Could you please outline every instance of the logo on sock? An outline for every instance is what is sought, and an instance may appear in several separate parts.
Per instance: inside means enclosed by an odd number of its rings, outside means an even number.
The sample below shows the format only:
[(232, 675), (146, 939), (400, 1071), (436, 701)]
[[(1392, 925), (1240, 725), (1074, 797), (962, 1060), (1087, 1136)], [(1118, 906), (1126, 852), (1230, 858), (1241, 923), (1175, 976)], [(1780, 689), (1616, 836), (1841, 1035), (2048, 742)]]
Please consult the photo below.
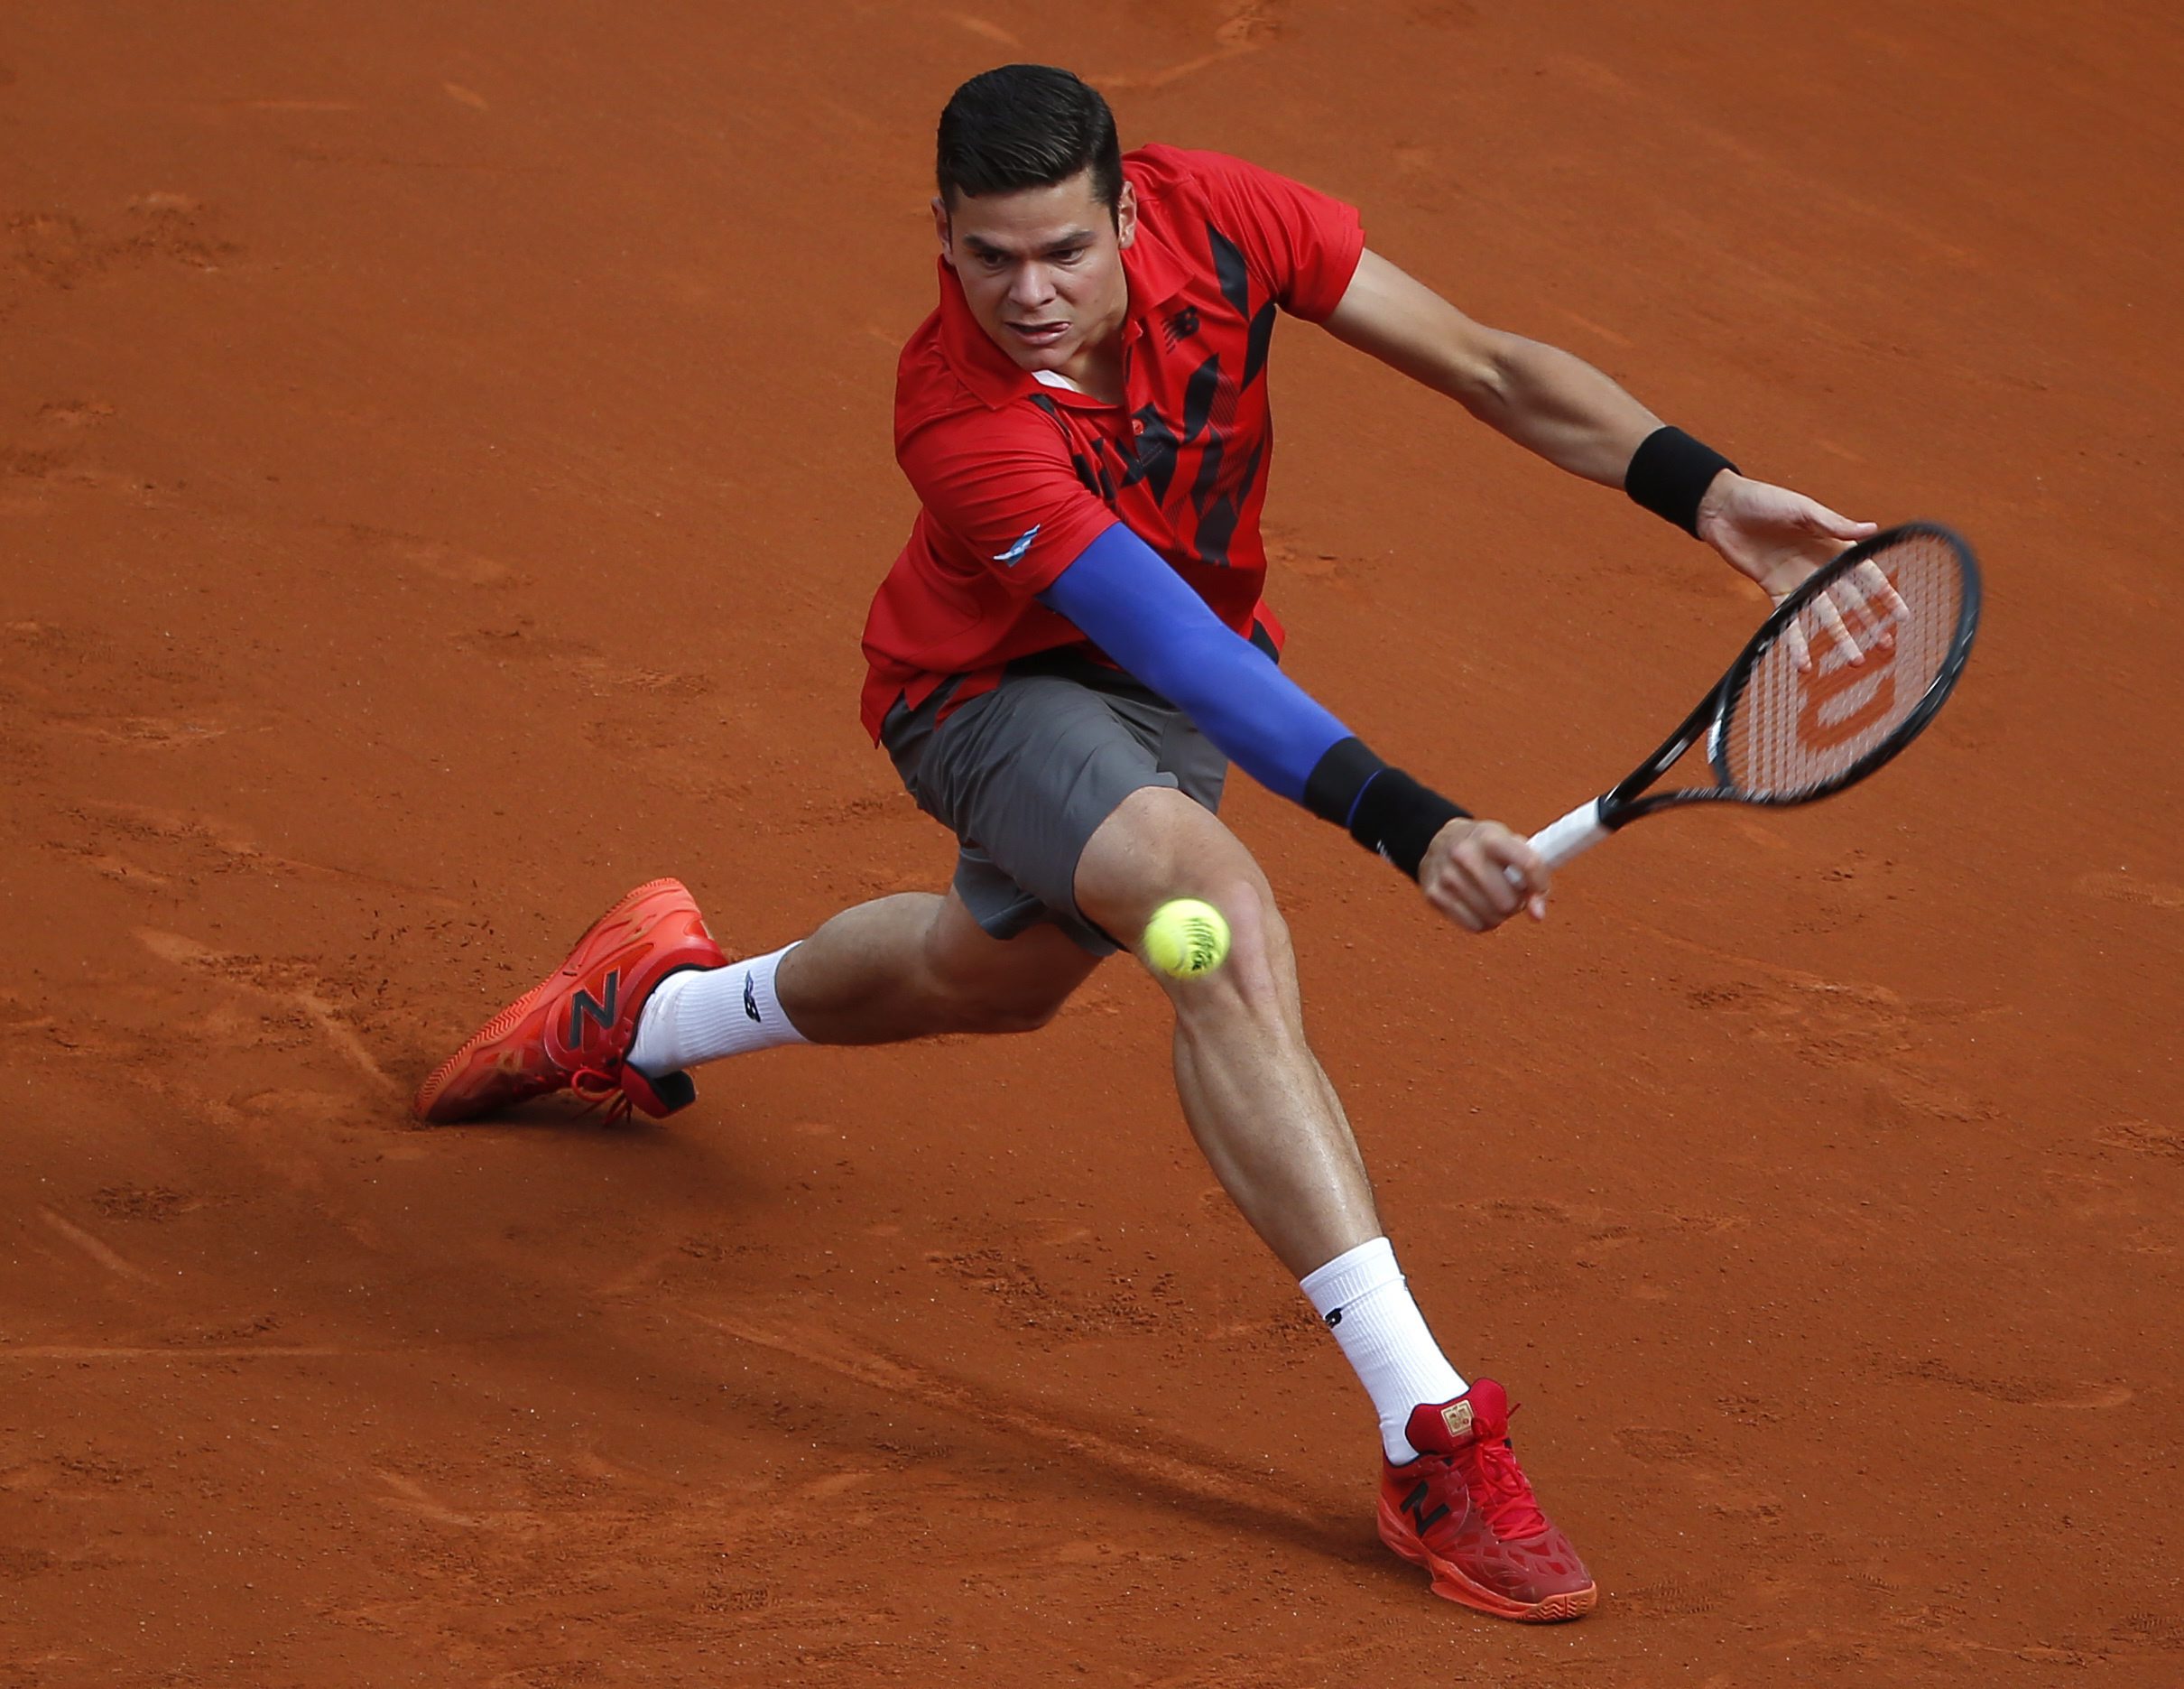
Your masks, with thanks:
[(762, 1016), (756, 1003), (753, 974), (746, 972), (743, 988), (743, 999), (745, 1013), (754, 1024), (762, 1023)]
[(1341, 1322), (1343, 1311), (1339, 1306), (1329, 1312), (1325, 1317), (1325, 1324), (1330, 1328), (1337, 1326)]
[(1473, 1406), (1466, 1399), (1448, 1405), (1439, 1410), (1446, 1427), (1451, 1437), (1459, 1438), (1468, 1434), (1473, 1427)]

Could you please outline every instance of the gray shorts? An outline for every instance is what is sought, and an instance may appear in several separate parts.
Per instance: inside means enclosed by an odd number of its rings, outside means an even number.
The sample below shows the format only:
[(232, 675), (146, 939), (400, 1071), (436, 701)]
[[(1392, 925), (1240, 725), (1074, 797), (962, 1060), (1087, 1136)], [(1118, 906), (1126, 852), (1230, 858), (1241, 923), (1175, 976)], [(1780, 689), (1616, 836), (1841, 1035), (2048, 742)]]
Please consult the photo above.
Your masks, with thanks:
[(956, 832), (961, 845), (953, 886), (985, 932), (1004, 941), (1045, 920), (1057, 925), (1085, 951), (1103, 957), (1124, 948), (1078, 911), (1073, 892), (1077, 867), (1089, 838), (1129, 793), (1146, 786), (1176, 787), (1210, 811), (1217, 811), (1227, 766), (1226, 759), (1180, 711), (1127, 675), (1071, 653), (1055, 653), (1011, 664), (997, 688), (962, 705), (935, 725), (953, 686), (950, 682), (913, 710), (899, 699), (882, 723), (882, 741), (918, 806)]

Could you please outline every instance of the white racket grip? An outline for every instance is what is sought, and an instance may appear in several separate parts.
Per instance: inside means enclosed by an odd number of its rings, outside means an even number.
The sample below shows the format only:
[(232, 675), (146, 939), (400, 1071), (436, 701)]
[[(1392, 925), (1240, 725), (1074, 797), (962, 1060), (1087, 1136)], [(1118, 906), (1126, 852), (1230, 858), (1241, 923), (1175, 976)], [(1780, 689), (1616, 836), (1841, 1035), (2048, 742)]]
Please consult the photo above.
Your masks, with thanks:
[(1609, 836), (1610, 831), (1600, 821), (1600, 801), (1596, 797), (1531, 836), (1529, 842), (1550, 868), (1556, 868)]

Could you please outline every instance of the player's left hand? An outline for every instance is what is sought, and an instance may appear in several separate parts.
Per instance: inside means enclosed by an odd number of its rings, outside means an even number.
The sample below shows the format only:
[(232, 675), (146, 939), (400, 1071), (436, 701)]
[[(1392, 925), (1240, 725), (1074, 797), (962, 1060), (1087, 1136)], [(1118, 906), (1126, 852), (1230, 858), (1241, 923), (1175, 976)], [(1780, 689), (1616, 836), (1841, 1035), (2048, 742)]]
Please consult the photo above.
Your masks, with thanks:
[[(1698, 534), (1736, 570), (1763, 588), (1778, 607), (1805, 580), (1852, 544), (1878, 532), (1876, 524), (1852, 520), (1800, 494), (1726, 470), (1717, 474), (1700, 502), (1696, 523)], [(1869, 565), (1841, 589), (1845, 603), (1819, 600), (1816, 608), (1826, 632), (1842, 644), (1853, 663), (1862, 662), (1865, 650), (1884, 642), (1890, 618), (1903, 614), (1903, 603), (1879, 571)], [(1792, 626), (1786, 640), (1800, 670), (1811, 664), (1803, 630)]]
[(1716, 476), (1700, 502), (1696, 524), (1699, 537), (1714, 547), (1735, 570), (1754, 581), (1778, 603), (1808, 577), (1851, 544), (1877, 532), (1877, 524), (1851, 520), (1808, 497), (1786, 488), (1725, 470)]

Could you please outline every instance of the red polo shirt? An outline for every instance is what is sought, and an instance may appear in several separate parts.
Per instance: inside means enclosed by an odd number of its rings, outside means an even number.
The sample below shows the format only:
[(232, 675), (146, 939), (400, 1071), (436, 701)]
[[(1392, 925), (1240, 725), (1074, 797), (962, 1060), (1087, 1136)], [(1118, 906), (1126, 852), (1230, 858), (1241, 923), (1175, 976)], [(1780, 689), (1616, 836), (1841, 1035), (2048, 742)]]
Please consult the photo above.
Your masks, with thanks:
[(1124, 172), (1138, 194), (1137, 237), (1123, 255), (1130, 298), (1122, 330), (1124, 397), (1119, 405), (1041, 383), (991, 340), (972, 316), (953, 270), (939, 264), (940, 304), (910, 339), (899, 364), (894, 420), (897, 458), (922, 505), (908, 542), (874, 598), (862, 644), (869, 666), (861, 714), (873, 736), (898, 696), (917, 706), (949, 675), (965, 676), (949, 707), (991, 689), (1007, 662), (1085, 639), (1074, 626), (1035, 598), (1114, 522), (1123, 522), (1162, 556), (1229, 626), (1248, 636), (1261, 624), (1279, 645), (1282, 630), (1261, 600), (1266, 561), (1259, 524), (1272, 442), (1264, 369), (1276, 308), (1316, 322), (1339, 304), (1364, 247), (1361, 222), (1351, 207), (1228, 155), (1154, 145), (1124, 155)]

